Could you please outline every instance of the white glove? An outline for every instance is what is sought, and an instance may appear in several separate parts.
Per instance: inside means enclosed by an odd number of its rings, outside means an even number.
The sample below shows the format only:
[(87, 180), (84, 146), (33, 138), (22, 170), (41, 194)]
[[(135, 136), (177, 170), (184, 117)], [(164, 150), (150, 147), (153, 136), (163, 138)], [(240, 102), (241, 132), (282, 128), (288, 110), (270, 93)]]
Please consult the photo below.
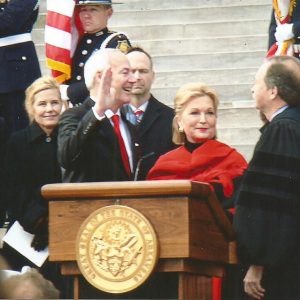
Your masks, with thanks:
[(69, 100), (69, 97), (67, 95), (67, 90), (69, 86), (64, 84), (61, 84), (59, 87), (61, 95), (62, 100)]
[(290, 24), (286, 24), (278, 25), (276, 28), (275, 37), (277, 42), (282, 43), (287, 40), (294, 38), (293, 28), (293, 24), (292, 23)]
[(293, 44), (294, 50), (294, 52), (298, 54), (300, 53), (300, 45), (298, 44), (294, 45)]

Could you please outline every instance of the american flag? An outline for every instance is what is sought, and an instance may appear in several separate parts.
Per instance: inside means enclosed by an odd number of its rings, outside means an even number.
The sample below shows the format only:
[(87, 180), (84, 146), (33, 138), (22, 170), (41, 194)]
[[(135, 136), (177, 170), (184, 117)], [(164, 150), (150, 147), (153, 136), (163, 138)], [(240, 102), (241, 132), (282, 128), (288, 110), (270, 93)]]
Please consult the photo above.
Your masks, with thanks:
[(47, 0), (47, 13), (45, 29), (46, 64), (51, 69), (52, 75), (58, 82), (62, 83), (69, 79), (71, 75), (71, 69), (72, 57), (76, 47), (79, 37), (83, 33), (78, 16), (75, 9), (75, 0)]

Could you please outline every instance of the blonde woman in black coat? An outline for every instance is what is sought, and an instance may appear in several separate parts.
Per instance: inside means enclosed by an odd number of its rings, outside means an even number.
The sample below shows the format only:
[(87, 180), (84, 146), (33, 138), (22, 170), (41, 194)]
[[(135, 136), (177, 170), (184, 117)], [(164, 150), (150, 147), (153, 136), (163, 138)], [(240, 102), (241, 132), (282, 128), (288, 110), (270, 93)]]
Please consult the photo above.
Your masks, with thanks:
[[(20, 223), (26, 231), (34, 235), (31, 246), (36, 250), (42, 250), (48, 245), (48, 203), (41, 195), (41, 188), (44, 184), (61, 182), (61, 173), (59, 165), (57, 161), (57, 126), (59, 118), (63, 105), (59, 90), (59, 86), (53, 78), (49, 77), (41, 77), (34, 82), (26, 91), (25, 107), (30, 120), (30, 125), (26, 128), (13, 134), (8, 142), (5, 160), (5, 197), (9, 222), (10, 226), (16, 221)], [(21, 255), (4, 243), (4, 253), (9, 263), (13, 269), (18, 270), (24, 265), (32, 265)]]

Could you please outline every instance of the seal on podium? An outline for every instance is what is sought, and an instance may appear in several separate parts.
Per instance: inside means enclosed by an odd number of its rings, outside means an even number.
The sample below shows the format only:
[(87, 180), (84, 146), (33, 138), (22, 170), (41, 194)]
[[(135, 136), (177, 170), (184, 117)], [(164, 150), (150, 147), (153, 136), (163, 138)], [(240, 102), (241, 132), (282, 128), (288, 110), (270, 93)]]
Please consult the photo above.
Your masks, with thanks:
[(141, 213), (134, 209), (126, 206), (118, 205), (113, 205), (101, 208), (93, 212), (82, 224), (77, 235), (76, 248), (77, 263), (82, 274), (89, 283), (100, 290), (110, 293), (122, 293), (130, 291), (141, 285), (152, 274), (158, 258), (158, 244), (155, 232), (151, 224)]

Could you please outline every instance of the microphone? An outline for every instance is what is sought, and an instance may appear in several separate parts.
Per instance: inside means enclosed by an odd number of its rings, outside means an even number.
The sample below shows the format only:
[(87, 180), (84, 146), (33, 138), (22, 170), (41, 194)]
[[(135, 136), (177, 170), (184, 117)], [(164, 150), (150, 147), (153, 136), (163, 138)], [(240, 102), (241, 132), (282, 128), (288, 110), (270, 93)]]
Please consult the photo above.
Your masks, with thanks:
[(151, 152), (141, 157), (138, 161), (136, 169), (134, 175), (134, 181), (138, 181), (137, 180), (139, 173), (141, 164), (143, 161), (143, 160), (152, 156), (155, 155), (155, 152)]

